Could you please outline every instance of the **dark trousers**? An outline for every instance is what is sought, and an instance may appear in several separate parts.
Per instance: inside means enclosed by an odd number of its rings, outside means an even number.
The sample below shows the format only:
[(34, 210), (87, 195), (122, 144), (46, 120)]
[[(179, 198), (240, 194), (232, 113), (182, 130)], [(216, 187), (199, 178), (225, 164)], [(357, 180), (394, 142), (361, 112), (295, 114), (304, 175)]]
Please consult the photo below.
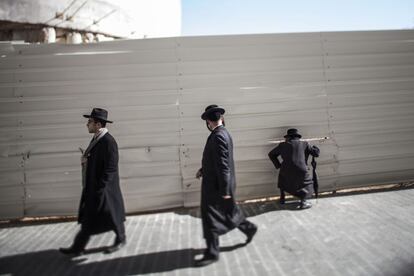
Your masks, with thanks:
[[(298, 197), (301, 201), (308, 199), (312, 197), (312, 192), (309, 191), (305, 189), (302, 189), (291, 195)], [(280, 200), (283, 201), (285, 200), (285, 191), (282, 189), (280, 189)]]
[[(207, 249), (205, 253), (214, 256), (218, 257), (219, 253), (220, 253), (219, 242), (219, 236), (218, 234), (213, 232), (208, 232), (210, 233), (206, 233), (206, 238), (205, 236), (206, 241)], [(247, 236), (250, 233), (255, 229), (257, 228), (257, 226), (246, 219), (244, 219), (244, 221), (239, 224), (237, 228)]]
[[(80, 230), (75, 237), (72, 247), (76, 250), (80, 251), (84, 250), (90, 238), (93, 234), (88, 228), (82, 225)], [(113, 231), (115, 232), (116, 236), (115, 242), (118, 243), (124, 241), (126, 238), (124, 224), (122, 223), (119, 230), (115, 227)]]

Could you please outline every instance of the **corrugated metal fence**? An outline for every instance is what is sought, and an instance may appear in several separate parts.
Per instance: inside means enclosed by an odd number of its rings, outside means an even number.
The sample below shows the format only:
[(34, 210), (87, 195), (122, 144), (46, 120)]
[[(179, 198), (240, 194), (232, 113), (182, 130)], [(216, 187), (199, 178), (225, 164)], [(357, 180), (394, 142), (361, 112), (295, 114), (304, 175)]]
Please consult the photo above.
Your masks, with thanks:
[(410, 180), (414, 179), (414, 30), (392, 31), (249, 35), (132, 40), (84, 45), (22, 45), (0, 44), (0, 218), (46, 215), (75, 214), (80, 194), (80, 147), (85, 148), (90, 140), (82, 114), (87, 114), (95, 106), (107, 108), (115, 123), (109, 127), (120, 147), (120, 163), (121, 181), (128, 212), (194, 205), (198, 203), (200, 183), (194, 176), (199, 167), (203, 146), (209, 133), (199, 117), (207, 104), (218, 103), (227, 109), (226, 124), (234, 138), (239, 199), (276, 195), (276, 173), (266, 155), (275, 145), (268, 140), (281, 140), (287, 128), (297, 126), (305, 138), (326, 137), (331, 138), (317, 142), (323, 151), (318, 163), (322, 190), (329, 191), (344, 188)]

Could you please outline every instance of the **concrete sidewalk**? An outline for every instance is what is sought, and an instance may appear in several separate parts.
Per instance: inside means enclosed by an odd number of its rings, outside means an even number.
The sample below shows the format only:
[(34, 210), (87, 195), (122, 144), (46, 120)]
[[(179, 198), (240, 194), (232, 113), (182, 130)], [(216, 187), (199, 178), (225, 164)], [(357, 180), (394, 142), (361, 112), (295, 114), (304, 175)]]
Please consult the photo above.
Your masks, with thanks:
[(251, 203), (243, 205), (243, 209), (250, 220), (259, 226), (259, 231), (252, 243), (246, 246), (241, 245), (246, 238), (237, 229), (220, 238), (222, 252), (219, 262), (203, 268), (192, 268), (192, 260), (194, 256), (201, 253), (204, 246), (201, 230), (201, 223), (197, 209), (146, 215), (129, 216), (126, 223), (128, 239), (128, 245), (118, 252), (109, 255), (103, 254), (101, 248), (113, 242), (114, 235), (111, 233), (95, 236), (88, 245), (89, 250), (88, 254), (71, 259), (58, 253), (57, 248), (70, 245), (78, 228), (76, 222), (71, 222), (0, 228), (0, 275), (129, 275), (145, 274), (164, 275), (330, 275), (414, 275), (414, 189), (324, 198), (313, 201), (314, 207), (307, 210), (295, 210), (296, 203), (290, 203), (281, 208), (277, 202)]

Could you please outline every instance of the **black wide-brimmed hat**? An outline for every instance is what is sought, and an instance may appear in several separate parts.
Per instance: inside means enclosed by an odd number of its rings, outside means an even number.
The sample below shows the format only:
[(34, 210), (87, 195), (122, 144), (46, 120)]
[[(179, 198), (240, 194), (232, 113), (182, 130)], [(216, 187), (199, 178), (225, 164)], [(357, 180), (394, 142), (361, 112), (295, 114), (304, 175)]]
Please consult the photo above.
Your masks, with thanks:
[(93, 108), (93, 109), (90, 115), (82, 115), (86, 118), (91, 118), (98, 119), (104, 121), (108, 123), (114, 123), (111, 121), (107, 120), (108, 115), (108, 111), (104, 109), (100, 108)]
[(205, 112), (201, 115), (201, 119), (206, 120), (208, 119), (214, 121), (213, 118), (216, 117), (212, 115), (219, 112), (222, 116), (225, 112), (225, 109), (213, 104), (214, 105), (210, 105), (205, 108)]
[(299, 134), (297, 129), (293, 128), (287, 130), (287, 134), (284, 136), (285, 138), (290, 137), (296, 137), (300, 138), (303, 136)]

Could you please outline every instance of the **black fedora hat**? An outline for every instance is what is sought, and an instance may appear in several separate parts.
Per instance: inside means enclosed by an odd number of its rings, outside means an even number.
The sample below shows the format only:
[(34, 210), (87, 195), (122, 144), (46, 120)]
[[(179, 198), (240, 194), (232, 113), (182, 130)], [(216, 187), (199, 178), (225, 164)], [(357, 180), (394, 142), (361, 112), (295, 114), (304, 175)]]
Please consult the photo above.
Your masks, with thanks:
[(93, 109), (90, 115), (82, 115), (86, 118), (91, 118), (98, 119), (104, 121), (108, 123), (114, 123), (111, 121), (107, 120), (108, 115), (108, 111), (104, 109), (100, 108), (93, 108)]
[(285, 138), (290, 137), (296, 137), (300, 138), (303, 136), (299, 134), (297, 129), (293, 128), (287, 130), (287, 134), (284, 136)]
[(201, 115), (201, 119), (205, 120), (209, 119), (209, 115), (210, 116), (214, 113), (219, 112), (222, 116), (225, 112), (225, 109), (218, 106), (219, 105), (212, 104), (214, 105), (210, 105), (205, 108), (205, 112)]

